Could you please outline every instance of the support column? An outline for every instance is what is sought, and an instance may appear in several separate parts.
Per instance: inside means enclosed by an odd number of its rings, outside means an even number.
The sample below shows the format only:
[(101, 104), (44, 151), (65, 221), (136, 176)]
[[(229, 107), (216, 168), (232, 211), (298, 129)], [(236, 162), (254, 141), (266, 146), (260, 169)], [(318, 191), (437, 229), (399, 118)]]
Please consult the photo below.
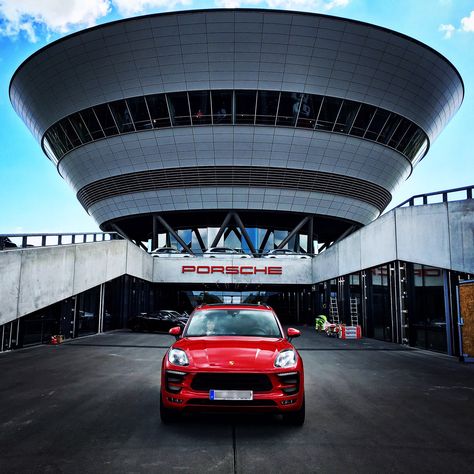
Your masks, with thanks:
[(161, 216), (157, 215), (156, 217), (160, 223), (167, 231), (170, 234), (180, 243), (187, 253), (194, 255), (194, 254), (184, 241), (178, 234), (178, 233), (173, 230), (169, 225)]
[(242, 233), (243, 236), (251, 252), (255, 257), (257, 253), (257, 252), (252, 242), (242, 221), (237, 213), (232, 213), (235, 220)]
[(300, 222), (287, 236), (276, 248), (277, 249), (282, 249), (289, 241), (292, 237), (296, 235), (301, 228), (307, 223), (310, 218), (307, 216), (300, 221)]
[(219, 241), (223, 234), (232, 216), (232, 212), (228, 212), (221, 226), (218, 231), (218, 232), (211, 245), (211, 247), (215, 247), (218, 245)]
[(152, 238), (151, 251), (152, 251), (158, 248), (158, 241), (157, 222), (156, 215), (153, 215), (152, 218)]
[(309, 254), (313, 254), (314, 252), (314, 241), (313, 236), (314, 228), (313, 230), (314, 223), (314, 219), (315, 218), (311, 217), (308, 224), (308, 232), (307, 249), (307, 253)]

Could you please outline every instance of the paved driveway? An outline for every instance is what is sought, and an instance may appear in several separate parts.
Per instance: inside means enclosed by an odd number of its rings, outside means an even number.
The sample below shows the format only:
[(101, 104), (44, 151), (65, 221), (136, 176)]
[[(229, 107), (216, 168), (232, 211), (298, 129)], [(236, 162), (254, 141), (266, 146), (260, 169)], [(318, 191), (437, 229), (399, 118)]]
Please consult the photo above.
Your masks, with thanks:
[(473, 472), (474, 458), (474, 367), (461, 365), (456, 359), (372, 340), (352, 341), (335, 340), (317, 334), (310, 328), (302, 328), (303, 336), (294, 341), (304, 360), (306, 376), (307, 418), (302, 428), (284, 426), (278, 416), (188, 416), (176, 425), (162, 425), (159, 420), (158, 401), (160, 362), (166, 348), (173, 340), (172, 336), (155, 334), (137, 334), (121, 331), (81, 339), (58, 346), (42, 346), (0, 355), (0, 473), (141, 473), (145, 472), (234, 473), (304, 473), (308, 472), (337, 473), (378, 473), (395, 472), (438, 473)]

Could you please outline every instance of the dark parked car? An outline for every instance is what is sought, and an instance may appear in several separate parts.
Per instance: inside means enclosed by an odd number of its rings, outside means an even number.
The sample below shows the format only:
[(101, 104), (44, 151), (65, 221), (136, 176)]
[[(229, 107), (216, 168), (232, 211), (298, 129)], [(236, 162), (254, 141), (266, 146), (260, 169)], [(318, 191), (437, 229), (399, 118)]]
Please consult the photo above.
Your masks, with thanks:
[(186, 323), (182, 318), (180, 314), (176, 312), (166, 310), (162, 311), (150, 313), (141, 313), (130, 320), (128, 323), (129, 328), (133, 331), (147, 331), (168, 332), (170, 328), (177, 326), (184, 327)]

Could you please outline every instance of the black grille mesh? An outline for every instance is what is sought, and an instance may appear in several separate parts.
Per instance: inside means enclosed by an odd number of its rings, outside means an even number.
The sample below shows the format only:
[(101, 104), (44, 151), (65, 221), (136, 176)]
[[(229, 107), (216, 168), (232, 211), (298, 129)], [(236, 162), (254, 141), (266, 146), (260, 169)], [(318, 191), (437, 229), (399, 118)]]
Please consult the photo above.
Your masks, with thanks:
[(266, 374), (256, 374), (246, 373), (242, 374), (222, 373), (200, 373), (195, 375), (192, 381), (191, 386), (193, 390), (202, 391), (208, 391), (212, 389), (223, 390), (251, 390), (255, 392), (262, 392), (272, 390), (272, 383)]

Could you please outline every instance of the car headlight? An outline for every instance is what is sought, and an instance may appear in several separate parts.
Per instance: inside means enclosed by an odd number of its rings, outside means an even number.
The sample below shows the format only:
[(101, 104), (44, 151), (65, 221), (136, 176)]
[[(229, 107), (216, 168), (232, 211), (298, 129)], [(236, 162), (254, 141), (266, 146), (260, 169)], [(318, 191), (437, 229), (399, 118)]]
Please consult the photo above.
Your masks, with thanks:
[(297, 361), (297, 356), (295, 351), (290, 349), (283, 351), (279, 353), (275, 361), (274, 365), (275, 367), (284, 368), (292, 367), (296, 365)]
[(172, 348), (168, 353), (168, 359), (170, 363), (176, 365), (180, 366), (184, 366), (189, 365), (189, 361), (186, 354), (183, 350), (179, 349)]

